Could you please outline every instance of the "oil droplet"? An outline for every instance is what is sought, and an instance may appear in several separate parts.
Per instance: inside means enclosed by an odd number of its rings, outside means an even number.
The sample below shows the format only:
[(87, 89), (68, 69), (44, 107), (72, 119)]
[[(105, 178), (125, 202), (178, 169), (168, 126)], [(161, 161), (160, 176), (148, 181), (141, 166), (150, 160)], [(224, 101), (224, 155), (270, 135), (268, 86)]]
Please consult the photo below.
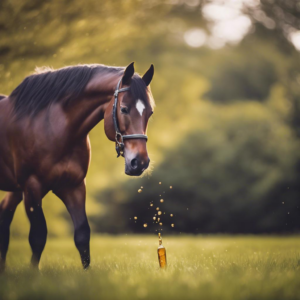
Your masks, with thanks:
[(161, 185), (161, 182), (158, 183)]
[(143, 189), (143, 186), (141, 186), (141, 189)]
[(161, 215), (163, 213), (160, 211), (158, 211), (158, 215)]
[(170, 214), (170, 217), (173, 217), (173, 214)]
[(159, 210), (159, 207), (157, 207), (156, 210)]
[(170, 186), (170, 189), (172, 189), (172, 186)]
[(142, 189), (138, 189), (138, 193), (141, 193), (142, 191)]
[(135, 216), (134, 219), (137, 220), (137, 216)]
[(160, 220), (160, 218), (157, 218), (158, 223)]
[(164, 224), (161, 222), (158, 224), (161, 226)]
[(156, 220), (156, 217), (153, 217), (153, 220)]
[(147, 228), (145, 227), (147, 227), (147, 223), (146, 223), (142, 225), (144, 226), (143, 227)]
[(153, 205), (153, 203), (150, 203), (151, 208)]
[(34, 208), (32, 207), (30, 207), (30, 211), (33, 212), (34, 210)]
[(164, 201), (164, 199), (160, 199), (160, 202), (163, 203)]
[(171, 227), (174, 227), (176, 225), (172, 224), (171, 223)]

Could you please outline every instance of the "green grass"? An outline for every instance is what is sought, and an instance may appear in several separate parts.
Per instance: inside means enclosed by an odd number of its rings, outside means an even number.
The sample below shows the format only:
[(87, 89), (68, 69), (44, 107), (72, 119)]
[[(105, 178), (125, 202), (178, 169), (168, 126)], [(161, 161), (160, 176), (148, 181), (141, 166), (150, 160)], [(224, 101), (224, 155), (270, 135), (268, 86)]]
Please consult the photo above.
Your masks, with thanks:
[(8, 258), (7, 269), (0, 277), (0, 299), (122, 299), (257, 299), (300, 299), (300, 237), (259, 237), (247, 236), (233, 237), (207, 236), (163, 237), (163, 243), (167, 250), (168, 270), (159, 270), (157, 256), (157, 249), (158, 239), (154, 236), (124, 236), (118, 237), (94, 235), (91, 243), (92, 265), (88, 271), (83, 271), (80, 265), (79, 256), (71, 239), (49, 239), (40, 264), (40, 273), (29, 268), (30, 249), (27, 242), (12, 239)]

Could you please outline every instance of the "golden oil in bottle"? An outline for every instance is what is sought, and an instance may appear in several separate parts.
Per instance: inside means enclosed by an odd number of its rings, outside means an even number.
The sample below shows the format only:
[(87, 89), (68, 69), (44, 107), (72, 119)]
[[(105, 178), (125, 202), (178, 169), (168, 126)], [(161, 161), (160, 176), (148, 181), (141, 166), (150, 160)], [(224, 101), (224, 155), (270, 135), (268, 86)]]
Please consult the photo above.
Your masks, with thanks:
[(167, 266), (166, 250), (164, 246), (163, 247), (162, 242), (161, 233), (158, 233), (159, 239), (159, 246), (157, 250), (158, 254), (158, 257), (160, 268), (166, 268)]

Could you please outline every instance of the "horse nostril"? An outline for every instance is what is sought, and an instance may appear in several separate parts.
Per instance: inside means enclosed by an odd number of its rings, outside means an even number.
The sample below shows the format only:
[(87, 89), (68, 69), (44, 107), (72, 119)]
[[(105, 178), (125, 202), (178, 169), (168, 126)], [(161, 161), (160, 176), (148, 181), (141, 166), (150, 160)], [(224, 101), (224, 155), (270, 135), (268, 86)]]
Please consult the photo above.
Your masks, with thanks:
[(131, 166), (134, 170), (135, 169), (138, 167), (138, 163), (137, 159), (132, 159), (131, 162)]

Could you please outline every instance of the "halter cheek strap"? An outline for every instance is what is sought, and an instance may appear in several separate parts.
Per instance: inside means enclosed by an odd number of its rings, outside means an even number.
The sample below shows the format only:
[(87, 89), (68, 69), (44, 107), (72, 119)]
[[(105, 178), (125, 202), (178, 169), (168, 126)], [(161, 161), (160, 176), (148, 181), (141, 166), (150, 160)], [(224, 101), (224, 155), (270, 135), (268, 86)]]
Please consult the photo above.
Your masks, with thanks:
[(115, 130), (115, 135), (116, 147), (117, 157), (121, 156), (120, 155), (124, 157), (124, 140), (129, 139), (143, 139), (148, 140), (147, 136), (143, 134), (138, 134), (122, 135), (119, 129), (117, 117), (118, 94), (122, 92), (125, 92), (131, 89), (128, 87), (119, 89), (121, 82), (122, 78), (121, 78), (118, 83), (114, 93), (113, 117), (114, 126)]

